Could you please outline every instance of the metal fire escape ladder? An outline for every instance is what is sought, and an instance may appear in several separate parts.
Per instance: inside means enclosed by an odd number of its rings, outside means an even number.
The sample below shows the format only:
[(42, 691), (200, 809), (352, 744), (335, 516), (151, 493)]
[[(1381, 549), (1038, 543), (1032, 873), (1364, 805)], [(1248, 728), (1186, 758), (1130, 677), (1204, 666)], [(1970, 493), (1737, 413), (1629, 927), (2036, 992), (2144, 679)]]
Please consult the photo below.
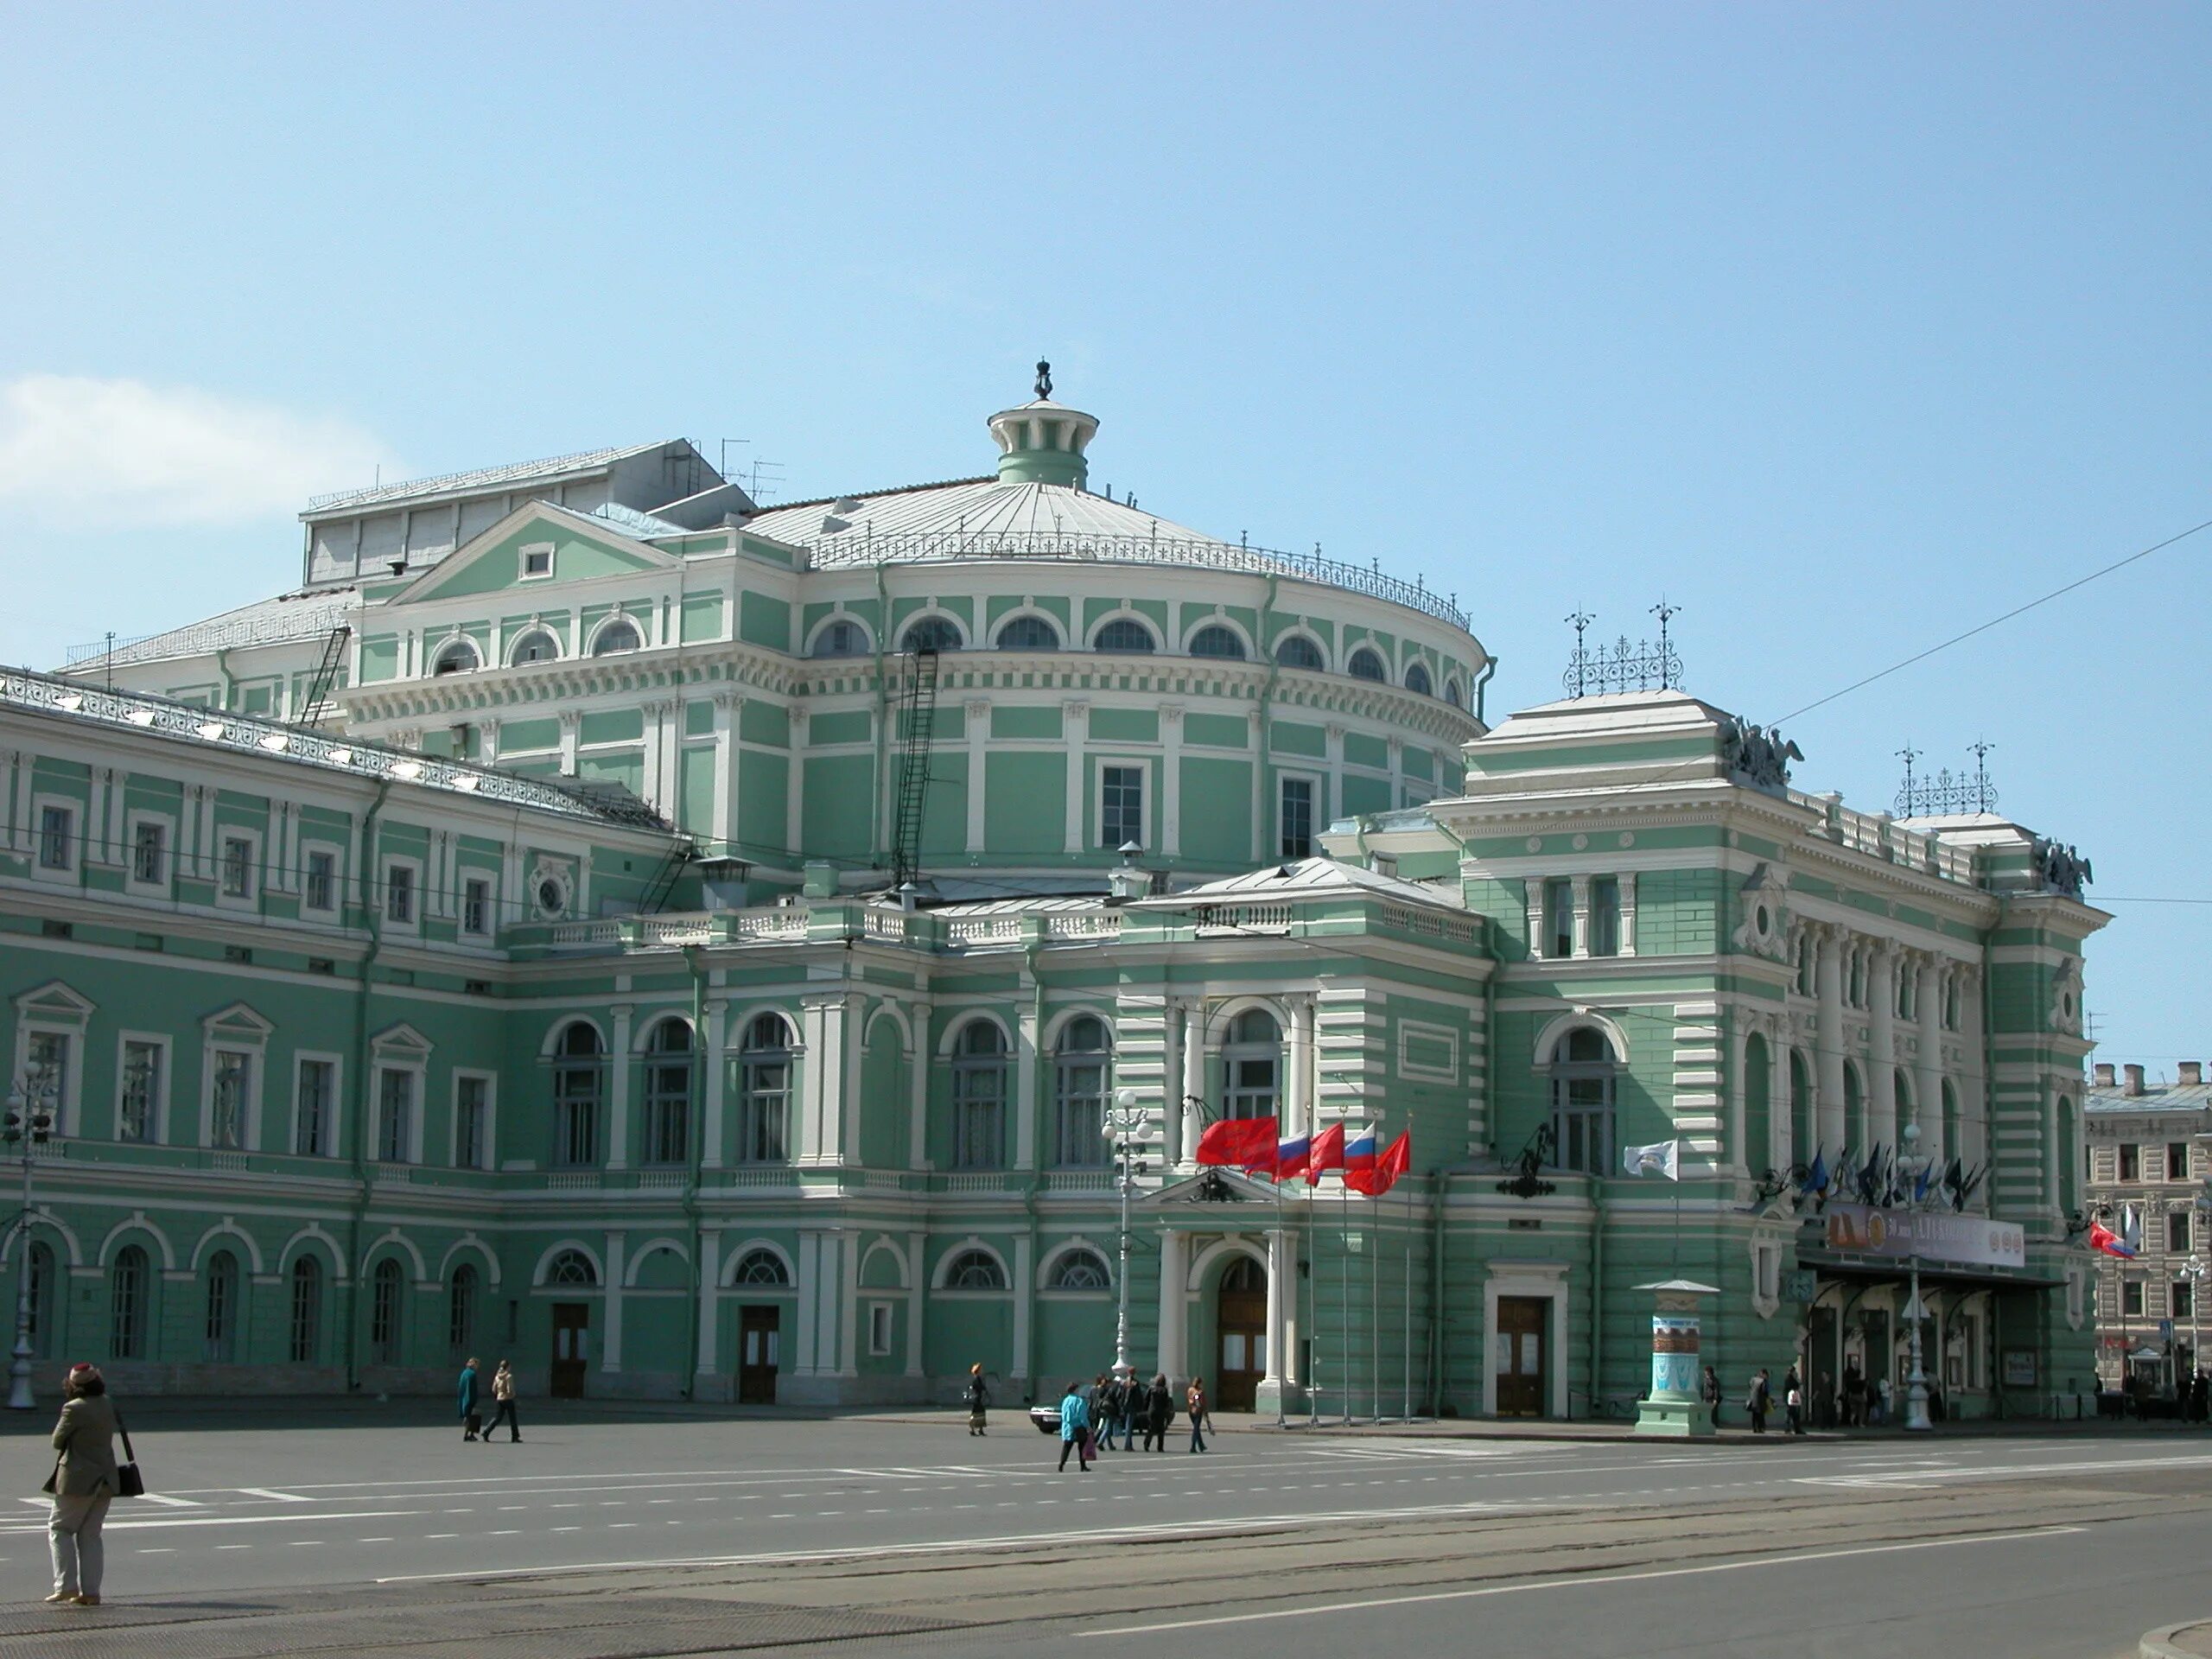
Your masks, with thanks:
[(299, 712), (293, 723), (314, 726), (335, 710), (327, 699), (344, 661), (346, 648), (352, 632), (350, 626), (341, 624), (332, 629)]
[(925, 647), (907, 653), (907, 672), (899, 712), (900, 741), (892, 860), (892, 880), (894, 891), (915, 880), (925, 809), (938, 674), (938, 653)]

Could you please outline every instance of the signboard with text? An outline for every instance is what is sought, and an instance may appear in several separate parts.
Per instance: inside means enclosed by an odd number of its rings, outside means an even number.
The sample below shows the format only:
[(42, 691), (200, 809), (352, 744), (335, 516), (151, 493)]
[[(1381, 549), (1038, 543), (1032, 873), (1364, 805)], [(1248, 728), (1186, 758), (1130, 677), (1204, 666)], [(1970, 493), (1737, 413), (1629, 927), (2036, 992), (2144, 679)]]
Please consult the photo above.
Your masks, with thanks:
[(1840, 1252), (1897, 1259), (1917, 1256), (1922, 1261), (2018, 1268), (2025, 1268), (2024, 1234), (2021, 1225), (1958, 1213), (1887, 1210), (1848, 1204), (1832, 1204), (1824, 1213), (1826, 1247)]

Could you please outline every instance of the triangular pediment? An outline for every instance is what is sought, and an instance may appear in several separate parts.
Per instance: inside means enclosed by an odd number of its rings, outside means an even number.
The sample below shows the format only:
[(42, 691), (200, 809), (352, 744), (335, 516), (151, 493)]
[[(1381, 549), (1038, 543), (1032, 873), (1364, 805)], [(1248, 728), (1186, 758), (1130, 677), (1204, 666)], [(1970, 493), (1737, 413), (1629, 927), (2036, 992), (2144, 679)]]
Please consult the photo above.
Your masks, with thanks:
[(1251, 1203), (1274, 1205), (1277, 1201), (1274, 1187), (1226, 1168), (1206, 1168), (1189, 1179), (1165, 1187), (1141, 1202), (1143, 1208)]
[(205, 1017), (202, 1021), (204, 1031), (213, 1039), (255, 1043), (263, 1043), (274, 1030), (274, 1025), (243, 1001), (238, 1001)]
[(97, 1006), (60, 980), (54, 980), (18, 995), (13, 1000), (20, 1015), (56, 1022), (82, 1024), (95, 1010)]
[[(679, 557), (624, 534), (602, 520), (542, 502), (527, 501), (386, 599), (389, 606), (404, 606), (509, 590), (541, 591), (605, 577), (676, 568)], [(525, 574), (524, 550), (546, 555), (546, 574)]]
[(426, 1058), (434, 1046), (423, 1034), (410, 1025), (403, 1022), (387, 1028), (372, 1038), (372, 1049), (380, 1058)]

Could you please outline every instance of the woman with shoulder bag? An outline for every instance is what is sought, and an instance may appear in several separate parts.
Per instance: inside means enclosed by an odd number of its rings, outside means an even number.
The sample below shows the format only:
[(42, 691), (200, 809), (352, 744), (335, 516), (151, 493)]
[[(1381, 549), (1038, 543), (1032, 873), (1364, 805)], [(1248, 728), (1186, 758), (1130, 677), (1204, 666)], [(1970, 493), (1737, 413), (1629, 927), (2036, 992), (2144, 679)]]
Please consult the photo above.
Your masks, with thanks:
[(44, 1489), (53, 1495), (54, 1510), (48, 1526), (54, 1589), (48, 1602), (86, 1606), (99, 1605), (104, 1567), (103, 1522), (111, 1497), (124, 1494), (124, 1479), (114, 1453), (114, 1440), (122, 1425), (98, 1369), (81, 1363), (68, 1372), (66, 1401), (51, 1440), (58, 1461)]

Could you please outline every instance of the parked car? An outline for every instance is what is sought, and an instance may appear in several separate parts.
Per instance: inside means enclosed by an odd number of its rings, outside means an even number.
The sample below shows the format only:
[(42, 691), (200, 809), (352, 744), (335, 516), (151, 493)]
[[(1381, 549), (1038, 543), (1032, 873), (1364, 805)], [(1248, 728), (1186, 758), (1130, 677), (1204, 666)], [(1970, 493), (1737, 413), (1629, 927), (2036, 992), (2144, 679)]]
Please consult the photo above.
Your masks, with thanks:
[(1029, 1408), (1029, 1419), (1040, 1433), (1055, 1436), (1059, 1434), (1061, 1428), (1061, 1416), (1058, 1404), (1039, 1404)]

